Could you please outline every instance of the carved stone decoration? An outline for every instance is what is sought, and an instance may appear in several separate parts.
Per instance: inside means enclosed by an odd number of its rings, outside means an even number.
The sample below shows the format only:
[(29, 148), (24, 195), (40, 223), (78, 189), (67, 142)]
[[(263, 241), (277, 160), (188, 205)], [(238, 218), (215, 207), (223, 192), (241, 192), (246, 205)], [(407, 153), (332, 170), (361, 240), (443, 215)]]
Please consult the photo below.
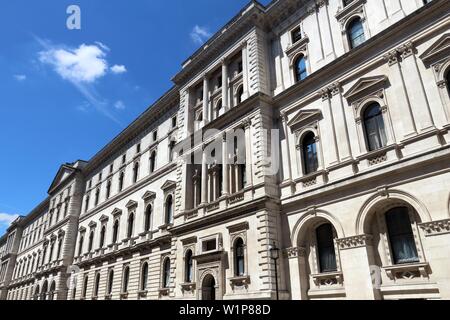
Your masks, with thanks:
[(234, 290), (238, 288), (243, 288), (248, 289), (249, 283), (250, 285), (250, 276), (247, 275), (245, 276), (234, 277), (229, 279), (230, 283), (230, 285), (232, 288)]
[(450, 55), (450, 33), (446, 33), (441, 37), (429, 48), (422, 54), (421, 53), (420, 58), (424, 63), (427, 67), (435, 65), (438, 65), (439, 62), (449, 59)]
[(292, 247), (284, 250), (284, 254), (288, 259), (292, 259), (300, 257), (304, 257), (306, 254), (306, 249), (302, 247)]
[(435, 221), (419, 224), (419, 226), (424, 232), (426, 237), (450, 233), (450, 219), (447, 219), (443, 220)]
[(365, 235), (361, 235), (338, 239), (336, 241), (338, 245), (340, 250), (352, 249), (353, 248), (363, 247), (371, 244), (372, 239), (372, 235), (367, 235), (363, 234)]

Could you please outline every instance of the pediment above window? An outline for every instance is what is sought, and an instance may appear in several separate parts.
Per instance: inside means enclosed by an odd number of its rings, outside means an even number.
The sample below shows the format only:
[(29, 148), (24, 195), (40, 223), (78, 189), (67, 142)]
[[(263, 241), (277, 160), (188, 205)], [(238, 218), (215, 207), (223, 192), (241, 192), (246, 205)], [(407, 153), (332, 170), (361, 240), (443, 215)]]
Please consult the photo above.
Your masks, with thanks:
[(122, 210), (121, 210), (117, 208), (115, 208), (112, 213), (113, 216), (115, 217), (122, 214)]
[(130, 209), (134, 208), (138, 206), (138, 203), (135, 201), (131, 200), (126, 204), (126, 208)]
[(175, 188), (176, 186), (176, 182), (175, 182), (171, 180), (167, 180), (161, 187), (161, 189), (165, 191), (171, 189)]
[(99, 222), (107, 222), (109, 219), (109, 217), (105, 215), (102, 215), (99, 220), (101, 221)]
[(343, 8), (339, 7), (338, 11), (335, 16), (338, 21), (342, 23), (340, 24), (345, 24), (348, 18), (357, 13), (363, 13), (363, 6), (366, 2), (366, 0), (353, 0), (352, 2), (347, 5)]
[(80, 233), (82, 233), (86, 232), (86, 228), (84, 227), (80, 227), (79, 230)]
[(322, 118), (322, 114), (320, 110), (316, 109), (311, 109), (313, 110), (301, 110), (288, 122), (288, 126), (293, 130), (291, 131), (296, 131), (312, 123), (321, 119)]
[(151, 191), (147, 191), (142, 197), (143, 200), (147, 201), (156, 197), (156, 193)]
[(309, 37), (305, 35), (304, 37), (295, 43), (287, 47), (287, 48), (285, 52), (292, 64), (293, 62), (294, 57), (296, 57), (298, 53), (307, 51), (307, 45), (309, 42)]
[(368, 77), (359, 79), (344, 95), (344, 96), (348, 101), (350, 103), (360, 100), (377, 92), (385, 88), (388, 82), (388, 78), (385, 76), (374, 76), (372, 77)]
[(88, 226), (91, 228), (91, 229), (96, 227), (97, 225), (97, 223), (93, 221), (91, 221)]
[(450, 58), (450, 33), (446, 33), (441, 37), (429, 48), (423, 53), (420, 57), (426, 66), (430, 66), (443, 60)]

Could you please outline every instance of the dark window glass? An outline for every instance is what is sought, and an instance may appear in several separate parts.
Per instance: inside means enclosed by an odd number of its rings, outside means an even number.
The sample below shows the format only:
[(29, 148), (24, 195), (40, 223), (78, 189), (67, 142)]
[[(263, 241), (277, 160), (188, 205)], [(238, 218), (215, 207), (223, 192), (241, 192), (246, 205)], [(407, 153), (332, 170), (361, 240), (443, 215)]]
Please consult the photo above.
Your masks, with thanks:
[(190, 250), (188, 250), (185, 256), (185, 282), (187, 283), (191, 283), (193, 279), (192, 274), (193, 276), (193, 266), (192, 251)]
[(123, 284), (122, 291), (123, 293), (127, 293), (128, 292), (129, 276), (129, 267), (126, 267), (124, 271), (123, 280)]
[(365, 42), (365, 36), (362, 22), (360, 18), (356, 18), (349, 24), (348, 29), (348, 35), (350, 43), (350, 48), (352, 49), (357, 47)]
[(118, 239), (119, 221), (117, 219), (114, 223), (113, 228), (113, 242), (114, 244), (117, 243)]
[(152, 206), (148, 206), (146, 211), (145, 218), (145, 230), (146, 232), (150, 231), (151, 223)]
[(170, 259), (167, 258), (164, 263), (163, 268), (163, 277), (162, 282), (163, 288), (168, 288), (170, 281)]
[(134, 214), (130, 214), (128, 220), (128, 224), (127, 237), (130, 238), (133, 236), (134, 222)]
[(166, 201), (166, 224), (171, 224), (173, 221), (173, 200), (171, 195), (169, 195)]
[(333, 228), (331, 224), (324, 224), (316, 229), (317, 245), (319, 260), (319, 265), (321, 273), (333, 272), (337, 270), (336, 257), (335, 252), (333, 232)]
[(364, 124), (365, 130), (369, 151), (373, 151), (377, 150), (386, 146), (387, 140), (382, 112), (380, 107), (378, 103), (373, 103), (367, 107), (364, 113)]
[(148, 275), (148, 263), (144, 263), (144, 264), (142, 268), (141, 280), (141, 284), (140, 286), (141, 290), (145, 290), (147, 289)]
[(108, 294), (110, 295), (112, 293), (114, 277), (114, 271), (111, 270), (109, 274), (108, 285)]
[(243, 276), (245, 273), (245, 259), (244, 261), (245, 254), (245, 250), (243, 241), (240, 237), (235, 243), (234, 253), (235, 255), (235, 275), (238, 276)]
[(100, 239), (100, 248), (103, 248), (104, 247), (105, 237), (106, 232), (106, 228), (104, 225), (101, 230)]
[(295, 43), (301, 40), (302, 36), (301, 34), (301, 30), (300, 27), (298, 27), (294, 29), (291, 34), (292, 36), (292, 43)]
[(386, 221), (391, 248), (394, 261), (395, 264), (399, 264), (419, 262), (417, 250), (415, 243), (408, 211), (407, 207), (399, 207), (391, 210), (386, 213)]
[(316, 140), (314, 135), (311, 131), (303, 138), (302, 147), (303, 156), (305, 172), (306, 175), (316, 172), (318, 169), (318, 160), (317, 147)]

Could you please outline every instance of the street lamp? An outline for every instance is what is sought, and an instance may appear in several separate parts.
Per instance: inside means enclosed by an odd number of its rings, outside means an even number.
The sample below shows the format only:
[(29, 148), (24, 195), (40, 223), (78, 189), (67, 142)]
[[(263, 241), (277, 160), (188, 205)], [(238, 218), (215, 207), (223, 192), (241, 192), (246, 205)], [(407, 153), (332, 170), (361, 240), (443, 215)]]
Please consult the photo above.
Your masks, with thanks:
[(274, 260), (275, 269), (276, 287), (276, 300), (279, 300), (279, 296), (278, 279), (278, 274), (277, 261), (279, 258), (279, 252), (280, 250), (276, 245), (274, 241), (273, 246), (270, 247), (270, 255), (272, 260)]

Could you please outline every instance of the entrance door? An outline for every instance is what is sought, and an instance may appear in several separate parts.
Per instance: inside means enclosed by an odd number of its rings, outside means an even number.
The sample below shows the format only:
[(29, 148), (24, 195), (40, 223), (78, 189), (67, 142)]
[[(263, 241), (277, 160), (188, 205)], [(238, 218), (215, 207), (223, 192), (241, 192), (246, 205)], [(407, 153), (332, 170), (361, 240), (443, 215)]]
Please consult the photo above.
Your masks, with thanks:
[(216, 292), (215, 293), (216, 288), (215, 287), (216, 285), (214, 277), (212, 275), (208, 275), (204, 278), (202, 286), (202, 300), (215, 300), (215, 296)]

